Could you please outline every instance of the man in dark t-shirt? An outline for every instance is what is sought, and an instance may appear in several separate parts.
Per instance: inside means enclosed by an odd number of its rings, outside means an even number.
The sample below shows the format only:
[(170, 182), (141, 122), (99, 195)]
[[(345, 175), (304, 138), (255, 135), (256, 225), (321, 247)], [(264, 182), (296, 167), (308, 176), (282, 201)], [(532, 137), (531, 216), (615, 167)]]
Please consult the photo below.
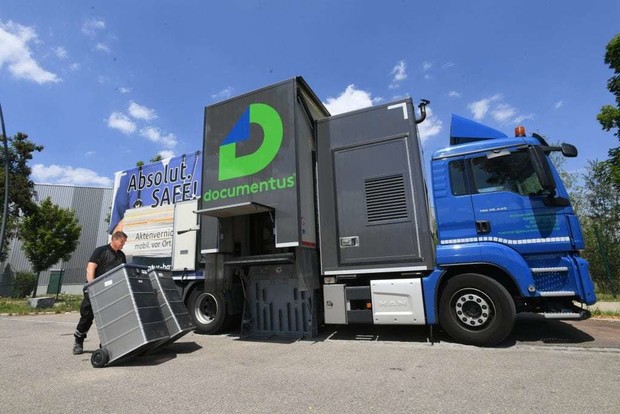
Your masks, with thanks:
[[(106, 245), (98, 247), (93, 251), (86, 268), (86, 276), (87, 282), (91, 282), (96, 278), (122, 264), (126, 263), (126, 258), (121, 249), (122, 249), (127, 239), (127, 235), (121, 231), (117, 231), (112, 236), (111, 242)], [(73, 348), (73, 354), (78, 355), (83, 353), (83, 343), (93, 322), (94, 316), (88, 294), (85, 290), (83, 300), (80, 309), (80, 318), (74, 334), (75, 340)]]

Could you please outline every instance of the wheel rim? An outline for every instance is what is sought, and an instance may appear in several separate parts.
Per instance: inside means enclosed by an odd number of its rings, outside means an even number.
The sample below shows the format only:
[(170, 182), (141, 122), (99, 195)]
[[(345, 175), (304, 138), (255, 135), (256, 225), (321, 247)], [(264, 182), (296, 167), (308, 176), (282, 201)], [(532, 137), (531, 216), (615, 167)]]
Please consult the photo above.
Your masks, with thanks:
[(195, 312), (196, 318), (200, 323), (205, 324), (209, 324), (214, 321), (218, 311), (218, 305), (217, 301), (213, 295), (209, 293), (204, 293), (199, 297), (197, 306)]
[(103, 359), (104, 359), (102, 354), (98, 352), (95, 352), (94, 357), (93, 359), (96, 365), (100, 365), (103, 361)]
[(91, 363), (96, 367), (103, 367), (108, 361), (108, 354), (102, 350), (98, 348), (93, 354), (91, 358)]
[(488, 295), (481, 291), (476, 289), (469, 288), (457, 291), (452, 297), (450, 302), (453, 315), (460, 325), (471, 330), (480, 330), (485, 328), (493, 321), (495, 314), (495, 305)]

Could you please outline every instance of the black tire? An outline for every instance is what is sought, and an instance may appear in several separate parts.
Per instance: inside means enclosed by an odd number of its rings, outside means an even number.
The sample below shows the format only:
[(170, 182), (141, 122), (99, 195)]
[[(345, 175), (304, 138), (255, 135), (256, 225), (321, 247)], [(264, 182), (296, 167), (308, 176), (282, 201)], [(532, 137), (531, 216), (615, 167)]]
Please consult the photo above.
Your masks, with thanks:
[(100, 368), (105, 367), (109, 360), (109, 355), (108, 351), (104, 348), (100, 348), (93, 352), (91, 356), (91, 363), (94, 368)]
[(219, 292), (206, 292), (199, 288), (195, 288), (191, 293), (188, 299), (187, 305), (188, 311), (196, 327), (196, 332), (204, 334), (216, 334), (220, 332), (226, 327), (228, 319), (227, 314), (227, 304), (223, 294)]
[(480, 346), (494, 346), (504, 340), (511, 332), (514, 326), (516, 315), (515, 305), (509, 293), (499, 282), (486, 276), (477, 274), (463, 274), (451, 278), (446, 284), (441, 294), (439, 304), (439, 321), (443, 329), (455, 340), (462, 343)]

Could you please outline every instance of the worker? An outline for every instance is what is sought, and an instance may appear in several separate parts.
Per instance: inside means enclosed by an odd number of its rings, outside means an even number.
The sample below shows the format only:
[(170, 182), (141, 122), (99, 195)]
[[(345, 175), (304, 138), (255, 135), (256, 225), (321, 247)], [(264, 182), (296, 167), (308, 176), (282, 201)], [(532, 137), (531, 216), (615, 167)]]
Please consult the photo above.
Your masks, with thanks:
[[(86, 278), (88, 283), (92, 282), (93, 280), (120, 265), (126, 263), (126, 257), (122, 250), (128, 237), (123, 231), (118, 231), (113, 234), (109, 244), (97, 247), (93, 252), (86, 267)], [(79, 355), (83, 353), (83, 344), (89, 330), (92, 325), (94, 318), (89, 296), (85, 289), (83, 300), (80, 309), (80, 318), (74, 334), (75, 340), (73, 348), (73, 355)]]

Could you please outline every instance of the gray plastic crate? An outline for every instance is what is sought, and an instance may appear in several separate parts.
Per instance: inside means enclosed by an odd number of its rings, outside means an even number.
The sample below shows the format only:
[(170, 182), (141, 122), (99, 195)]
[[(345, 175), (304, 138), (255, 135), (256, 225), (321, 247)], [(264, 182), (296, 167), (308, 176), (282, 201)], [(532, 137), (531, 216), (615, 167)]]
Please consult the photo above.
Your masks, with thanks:
[(161, 269), (153, 269), (148, 272), (153, 287), (157, 295), (157, 299), (168, 330), (169, 338), (155, 345), (154, 349), (158, 349), (167, 345), (177, 340), (186, 334), (194, 330), (195, 326), (183, 301), (169, 270)]
[(122, 358), (134, 356), (169, 338), (166, 324), (146, 267), (127, 264), (119, 266), (102, 275), (85, 286), (89, 295), (101, 344), (101, 348), (93, 353), (91, 361), (94, 367), (102, 367), (117, 361)]

